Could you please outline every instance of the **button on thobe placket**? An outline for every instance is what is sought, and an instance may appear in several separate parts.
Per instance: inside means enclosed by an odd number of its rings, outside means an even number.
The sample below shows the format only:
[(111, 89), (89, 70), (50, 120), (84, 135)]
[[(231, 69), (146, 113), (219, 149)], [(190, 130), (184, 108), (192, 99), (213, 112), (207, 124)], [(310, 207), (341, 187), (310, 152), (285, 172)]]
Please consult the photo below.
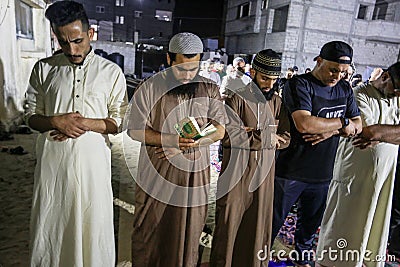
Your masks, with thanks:
[(84, 114), (84, 87), (83, 89), (84, 83), (84, 67), (82, 66), (76, 66), (78, 67), (74, 67), (74, 103), (73, 108), (74, 112), (78, 112), (82, 114)]

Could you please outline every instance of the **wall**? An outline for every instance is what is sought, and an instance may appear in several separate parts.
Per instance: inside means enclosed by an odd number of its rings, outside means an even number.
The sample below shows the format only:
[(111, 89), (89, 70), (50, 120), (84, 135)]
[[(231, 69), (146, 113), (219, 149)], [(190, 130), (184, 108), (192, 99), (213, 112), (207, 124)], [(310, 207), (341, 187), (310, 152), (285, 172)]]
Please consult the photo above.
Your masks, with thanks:
[[(154, 38), (150, 41), (165, 43), (172, 34), (172, 21), (169, 22), (157, 20), (155, 17), (156, 10), (160, 10), (173, 11), (176, 2), (172, 0), (154, 0), (150, 1), (138, 0), (124, 0), (124, 6), (115, 6), (116, 0), (74, 0), (83, 4), (90, 20), (99, 22), (104, 21), (112, 23), (112, 29), (107, 32), (113, 32), (113, 37), (106, 41), (133, 42), (134, 32), (136, 31), (140, 31), (139, 39), (147, 39)], [(124, 16), (124, 24), (115, 23), (115, 16)], [(104, 6), (104, 13), (96, 13), (96, 6)], [(142, 17), (138, 18), (134, 16), (135, 11), (142, 11)], [(162, 38), (159, 38), (160, 32), (162, 32)]]
[(46, 3), (41, 0), (23, 1), (33, 8), (33, 39), (28, 39), (17, 37), (16, 30), (15, 0), (2, 0), (0, 3), (0, 36), (7, 37), (2, 39), (2, 49), (0, 49), (0, 119), (2, 126), (6, 130), (20, 117), (20, 113), (23, 109), (24, 94), (27, 88), (29, 78), (31, 70), (34, 64), (41, 58), (47, 57), (51, 54), (50, 33), (50, 27), (44, 16), (44, 11), (46, 7)]
[(91, 43), (94, 50), (95, 49), (101, 49), (109, 54), (117, 52), (123, 55), (124, 57), (124, 73), (127, 74), (133, 74), (135, 71), (135, 47), (134, 45), (116, 42), (96, 41)]
[[(253, 0), (254, 1), (244, 0), (233, 0), (228, 2), (227, 13), (226, 18), (225, 45), (228, 54), (242, 53), (246, 53), (251, 54), (258, 48), (262, 47), (262, 40), (259, 40), (259, 33), (255, 33), (255, 25), (260, 16), (256, 17), (256, 9), (261, 6), (261, 2)], [(250, 1), (250, 16), (243, 17), (237, 20), (237, 14), (238, 6), (239, 6)]]
[[(314, 66), (313, 58), (319, 54), (320, 49), (324, 43), (334, 40), (342, 40), (353, 46), (354, 52), (354, 60), (358, 70), (361, 74), (369, 67), (386, 67), (398, 60), (400, 49), (400, 15), (395, 12), (400, 9), (400, 1), (393, 1), (389, 6), (386, 20), (371, 20), (376, 0), (362, 0), (362, 5), (368, 5), (367, 20), (357, 19), (358, 9), (361, 1), (357, 0), (269, 0), (269, 9), (260, 11), (260, 18), (255, 17), (255, 10), (249, 18), (236, 19), (237, 5), (247, 1), (239, 0), (229, 0), (226, 27), (226, 46), (228, 54), (243, 53), (255, 53), (262, 49), (270, 48), (282, 54), (282, 69), (284, 70), (295, 65), (299, 67), (299, 73), (304, 72), (305, 68)], [(274, 9), (281, 7), (290, 3), (287, 24), (286, 32), (271, 32), (274, 13)], [(251, 24), (260, 19), (260, 33), (251, 32)], [(253, 4), (258, 1), (253, 0)]]

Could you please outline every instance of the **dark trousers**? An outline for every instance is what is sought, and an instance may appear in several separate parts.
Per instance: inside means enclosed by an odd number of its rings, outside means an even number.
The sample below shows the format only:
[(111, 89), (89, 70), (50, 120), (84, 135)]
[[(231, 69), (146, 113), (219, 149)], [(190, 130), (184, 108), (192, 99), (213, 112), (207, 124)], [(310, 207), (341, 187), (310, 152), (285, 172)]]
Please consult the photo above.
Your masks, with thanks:
[(312, 250), (314, 235), (321, 223), (326, 204), (326, 200), (330, 182), (318, 183), (308, 183), (292, 180), (284, 179), (279, 177), (275, 177), (274, 190), (274, 206), (273, 215), (272, 238), (276, 237), (282, 225), (292, 206), (297, 202), (298, 208), (297, 214), (298, 218), (295, 235), (295, 248), (300, 256), (296, 261), (301, 264), (305, 264), (312, 260), (312, 254), (307, 252)]
[(394, 189), (393, 194), (392, 207), (390, 227), (390, 233), (389, 242), (390, 244), (388, 248), (389, 255), (394, 255), (400, 259), (400, 159), (398, 159)]

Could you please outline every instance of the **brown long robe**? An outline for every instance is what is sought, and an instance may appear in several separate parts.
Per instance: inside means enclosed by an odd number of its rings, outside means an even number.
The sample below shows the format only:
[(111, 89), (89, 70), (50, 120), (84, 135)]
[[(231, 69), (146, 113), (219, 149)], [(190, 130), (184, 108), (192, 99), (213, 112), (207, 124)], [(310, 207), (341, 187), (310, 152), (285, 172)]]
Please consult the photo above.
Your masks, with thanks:
[[(132, 262), (134, 267), (161, 267), (196, 266), (198, 255), (199, 240), (207, 215), (207, 201), (210, 178), (209, 159), (209, 147), (203, 147), (189, 150), (169, 160), (158, 159), (159, 155), (154, 153), (156, 148), (152, 146), (142, 144), (136, 181), (135, 210), (132, 239)], [(175, 95), (165, 94), (168, 82), (163, 79), (166, 77), (158, 77), (143, 83), (131, 102), (129, 117), (128, 128), (137, 130), (150, 129), (164, 133), (177, 134), (173, 126), (186, 116), (192, 116), (196, 118), (200, 126), (207, 122), (211, 119), (225, 125), (225, 115), (218, 88), (204, 79), (198, 83), (194, 98), (182, 98)]]
[[(229, 122), (228, 132), (223, 140), (223, 158), (221, 175), (218, 182), (217, 197), (222, 197), (217, 199), (216, 226), (214, 231), (211, 258), (211, 266), (244, 266), (248, 267), (262, 266), (262, 263), (268, 264), (272, 225), (274, 166), (274, 149), (269, 148), (269, 133), (267, 125), (277, 124), (280, 112), (281, 100), (279, 96), (275, 95), (266, 103), (259, 103), (259, 109), (256, 108), (260, 98), (254, 97), (253, 91), (259, 89), (249, 85), (226, 100), (226, 104), (239, 117), (235, 120), (228, 110)], [(245, 126), (257, 129), (257, 116), (261, 131), (253, 130), (245, 134), (243, 130), (239, 133), (239, 129)], [(228, 193), (224, 195), (227, 186), (234, 187)]]

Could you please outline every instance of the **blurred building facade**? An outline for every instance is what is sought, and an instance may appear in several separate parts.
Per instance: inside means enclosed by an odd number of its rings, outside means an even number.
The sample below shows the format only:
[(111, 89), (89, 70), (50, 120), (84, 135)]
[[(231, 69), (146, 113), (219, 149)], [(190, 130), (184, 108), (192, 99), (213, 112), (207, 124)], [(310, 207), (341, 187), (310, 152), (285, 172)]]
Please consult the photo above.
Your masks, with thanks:
[[(140, 79), (143, 75), (143, 68), (149, 68), (153, 70), (158, 70), (158, 66), (164, 62), (166, 48), (173, 33), (173, 13), (175, 6), (175, 0), (74, 0), (83, 4), (88, 15), (90, 24), (95, 30), (95, 36), (94, 40), (93, 47), (104, 50), (108, 53), (119, 52), (125, 57), (125, 73), (134, 74)], [(120, 51), (112, 50), (116, 47), (124, 48)], [(114, 42), (108, 44), (105, 42)], [(121, 47), (122, 43), (126, 44)]]
[(47, 5), (46, 1), (40, 0), (0, 0), (0, 34), (3, 38), (0, 51), (0, 131), (8, 131), (11, 124), (21, 118), (21, 113), (23, 105), (25, 91), (26, 91), (31, 70), (33, 66), (39, 59), (51, 55), (50, 26), (44, 15), (44, 12)]
[(166, 45), (172, 34), (173, 25), (172, 20), (172, 16), (175, 5), (175, 0), (100, 0), (76, 0), (84, 5), (92, 25), (96, 30), (98, 40), (103, 41), (111, 41), (137, 43), (143, 43), (155, 45)]
[(225, 44), (228, 54), (254, 54), (263, 48), (271, 48), (282, 54), (283, 64), (283, 69), (297, 65), (301, 74), (308, 67), (314, 67), (313, 58), (317, 55), (323, 44), (332, 40), (341, 40), (349, 43), (354, 49), (354, 60), (359, 73), (363, 73), (368, 69), (375, 67), (386, 67), (400, 59), (400, 0), (261, 0), (226, 0), (227, 9), (225, 31)]

